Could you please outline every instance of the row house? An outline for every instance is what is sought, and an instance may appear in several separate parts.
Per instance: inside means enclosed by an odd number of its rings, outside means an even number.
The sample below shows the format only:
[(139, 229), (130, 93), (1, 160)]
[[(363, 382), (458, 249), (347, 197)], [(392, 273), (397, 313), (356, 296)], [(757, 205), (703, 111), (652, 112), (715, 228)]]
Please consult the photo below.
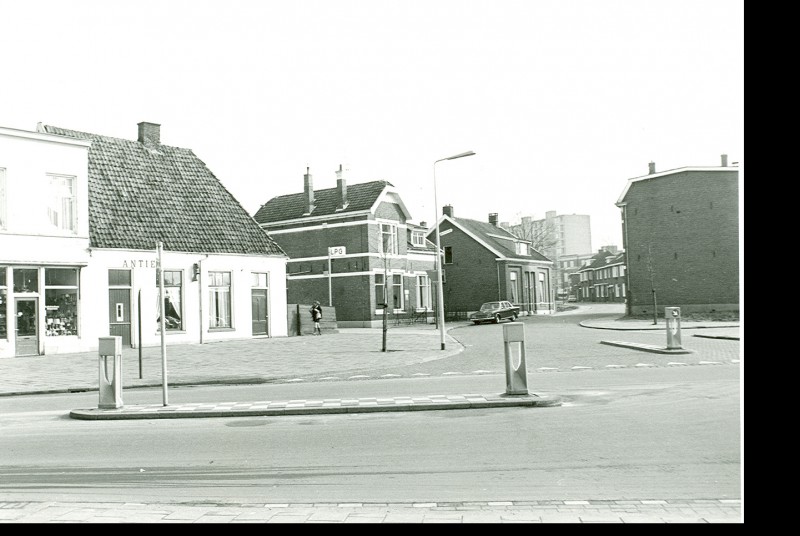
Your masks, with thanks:
[[(443, 258), (443, 288), (445, 311), (452, 316), (478, 310), (483, 302), (505, 300), (521, 307), (522, 314), (549, 314), (555, 311), (554, 292), (552, 284), (553, 262), (531, 247), (530, 241), (519, 238), (499, 225), (497, 213), (490, 213), (487, 222), (455, 217), (453, 205), (443, 206), (443, 215), (438, 222)], [(429, 239), (435, 239), (435, 229), (428, 233)]]
[(254, 219), (273, 237), (289, 257), (287, 269), (288, 303), (305, 304), (317, 301), (335, 308), (337, 327), (380, 327), (385, 308), (394, 322), (430, 321), (433, 317), (434, 302), (430, 275), (435, 267), (435, 249), (425, 236), (426, 228), (410, 223), (411, 216), (398, 191), (390, 182), (381, 180), (348, 185), (341, 166), (336, 173), (336, 188), (315, 189), (310, 169), (306, 169), (302, 192), (274, 197), (262, 205), (254, 215)]
[(653, 161), (649, 165), (649, 175), (629, 179), (616, 204), (622, 212), (623, 247), (627, 255), (628, 298), (627, 313), (631, 315), (649, 314), (653, 313), (653, 294), (657, 295), (657, 303), (666, 306), (680, 307), (686, 312), (738, 311), (740, 302), (740, 223), (739, 170), (735, 163), (729, 165), (728, 156), (723, 154), (719, 166), (687, 167), (658, 172)]
[(577, 301), (594, 302), (625, 303), (627, 293), (625, 257), (624, 253), (602, 249), (581, 268), (576, 272), (577, 286)]
[(0, 128), (0, 357), (79, 352), (97, 349), (99, 336), (118, 335), (128, 347), (159, 345), (161, 341), (156, 246), (163, 243), (161, 266), (164, 276), (165, 335), (168, 344), (209, 342), (237, 338), (285, 336), (287, 331), (285, 289), (286, 254), (258, 225), (191, 150), (161, 144), (159, 124), (141, 122), (134, 141), (39, 124), (35, 132)]

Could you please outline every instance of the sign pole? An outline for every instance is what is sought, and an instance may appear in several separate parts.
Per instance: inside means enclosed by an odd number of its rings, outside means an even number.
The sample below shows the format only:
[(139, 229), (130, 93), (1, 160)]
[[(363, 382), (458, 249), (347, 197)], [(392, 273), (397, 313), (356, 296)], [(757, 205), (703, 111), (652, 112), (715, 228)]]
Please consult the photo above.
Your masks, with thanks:
[(158, 258), (157, 267), (159, 290), (159, 304), (160, 334), (162, 365), (162, 383), (163, 403), (164, 407), (168, 405), (167, 376), (167, 361), (166, 350), (165, 327), (164, 288), (164, 279), (162, 259), (163, 244), (160, 240), (157, 244), (157, 256)]
[(332, 308), (332, 260), (330, 248), (329, 247), (328, 254), (328, 285), (329, 297), (328, 306)]

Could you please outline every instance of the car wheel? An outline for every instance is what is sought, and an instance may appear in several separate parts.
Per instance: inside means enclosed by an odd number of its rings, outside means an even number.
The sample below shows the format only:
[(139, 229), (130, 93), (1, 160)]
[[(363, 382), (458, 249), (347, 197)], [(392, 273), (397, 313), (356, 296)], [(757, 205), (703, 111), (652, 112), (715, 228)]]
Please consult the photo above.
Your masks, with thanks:
[(480, 325), (481, 322), (479, 321), (473, 321), (474, 325)]
[(512, 321), (516, 321), (518, 317), (518, 314), (516, 313), (514, 313), (512, 319)]
[(499, 324), (501, 319), (499, 314), (495, 314), (494, 321), (495, 324)]

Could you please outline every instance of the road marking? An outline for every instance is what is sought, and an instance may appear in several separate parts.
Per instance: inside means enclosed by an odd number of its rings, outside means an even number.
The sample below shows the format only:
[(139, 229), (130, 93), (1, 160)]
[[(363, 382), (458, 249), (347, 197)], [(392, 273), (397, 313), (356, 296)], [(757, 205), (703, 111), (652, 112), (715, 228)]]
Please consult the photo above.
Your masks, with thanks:
[(734, 364), (739, 364), (740, 362), (740, 360), (739, 359), (735, 359), (730, 362)]
[(493, 371), (487, 370), (476, 370), (471, 372), (474, 374), (488, 374), (493, 373)]
[(628, 366), (624, 365), (620, 365), (612, 364), (611, 365), (607, 365), (604, 367), (609, 368), (625, 368)]
[(574, 371), (581, 370), (589, 370), (593, 367), (581, 366), (574, 366), (570, 369)]
[(411, 375), (414, 376), (430, 376), (430, 374), (424, 373), (415, 373)]
[(668, 362), (667, 365), (670, 366), (687, 366), (687, 364), (682, 362)]
[(320, 381), (339, 380), (341, 380), (341, 378), (336, 376), (328, 376), (330, 377), (326, 377), (320, 378)]
[(704, 365), (721, 365), (722, 363), (723, 362), (713, 361), (701, 361), (697, 364)]
[(292, 379), (286, 380), (287, 383), (302, 382), (306, 381), (305, 379), (301, 378), (296, 378)]
[(347, 379), (353, 380), (351, 379), (361, 379), (370, 378), (370, 376), (366, 375), (353, 375), (355, 376), (351, 376)]
[(461, 375), (464, 373), (460, 372), (446, 372), (442, 374), (445, 375)]
[(537, 369), (535, 369), (542, 372), (557, 371), (558, 369), (559, 368), (545, 367), (541, 367)]
[(401, 375), (395, 374), (385, 374), (379, 377), (384, 378), (394, 378), (401, 377)]
[(634, 366), (636, 367), (653, 367), (657, 366), (655, 364), (645, 363), (639, 363)]

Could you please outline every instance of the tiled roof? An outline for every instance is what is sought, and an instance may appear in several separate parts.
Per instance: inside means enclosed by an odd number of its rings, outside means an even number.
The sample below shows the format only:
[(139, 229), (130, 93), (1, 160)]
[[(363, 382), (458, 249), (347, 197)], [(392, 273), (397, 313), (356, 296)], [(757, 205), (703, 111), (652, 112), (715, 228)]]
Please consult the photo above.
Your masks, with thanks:
[[(463, 218), (451, 218), (458, 224), (470, 232), (475, 235), (508, 258), (513, 258), (522, 260), (547, 261), (551, 261), (535, 249), (530, 248), (531, 255), (517, 255), (515, 242), (520, 240), (504, 229), (487, 222), (483, 222), (475, 220)], [(498, 235), (508, 237), (509, 240), (497, 238), (490, 235)]]
[[(337, 211), (338, 199), (338, 192), (337, 188), (314, 190), (314, 209), (308, 217), (315, 217), (361, 211), (370, 209), (386, 187), (394, 186), (387, 181), (372, 181), (370, 182), (347, 185), (347, 207), (342, 210)], [(305, 193), (300, 193), (273, 197), (257, 211), (253, 218), (259, 223), (272, 223), (302, 218), (305, 214)]]
[[(624, 253), (612, 253), (605, 251), (601, 251), (594, 255), (591, 262), (587, 265), (582, 267), (581, 270), (592, 270), (602, 268), (612, 264), (624, 262)], [(608, 257), (609, 261), (605, 262)]]
[(286, 255), (279, 245), (263, 230), (198, 157), (191, 150), (163, 145), (147, 146), (139, 142), (81, 132), (45, 125), (40, 128), (47, 133), (92, 141), (89, 153), (89, 217), (90, 243), (92, 247), (122, 249), (154, 249), (158, 240), (162, 241), (166, 251), (269, 255)]

